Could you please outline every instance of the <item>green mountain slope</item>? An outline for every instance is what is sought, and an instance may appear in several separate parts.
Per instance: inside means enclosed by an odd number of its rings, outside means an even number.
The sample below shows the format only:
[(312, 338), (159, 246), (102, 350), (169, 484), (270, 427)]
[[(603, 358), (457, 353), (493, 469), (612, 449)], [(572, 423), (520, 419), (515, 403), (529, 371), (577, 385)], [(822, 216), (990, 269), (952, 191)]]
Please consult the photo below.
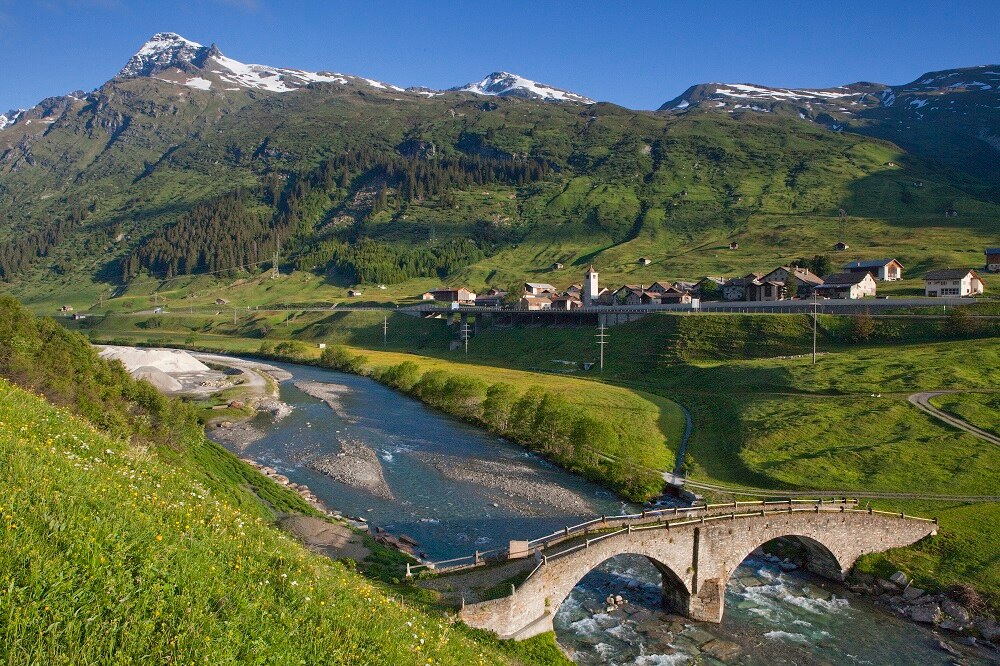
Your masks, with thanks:
[[(354, 283), (399, 284), (408, 295), (442, 281), (503, 286), (546, 273), (555, 261), (567, 265), (565, 272), (542, 276), (557, 285), (578, 281), (581, 267), (595, 261), (606, 279), (637, 281), (743, 273), (802, 256), (828, 253), (841, 234), (839, 212), (847, 213), (848, 259), (893, 255), (909, 266), (979, 265), (983, 246), (1000, 234), (1000, 208), (996, 186), (923, 150), (921, 141), (910, 142), (913, 153), (880, 139), (840, 132), (790, 113), (711, 110), (708, 96), (682, 111), (642, 112), (607, 104), (581, 104), (456, 92), (403, 91), (355, 77), (315, 81), (283, 92), (229, 84), (200, 59), (207, 53), (114, 78), (92, 94), (49, 99), (0, 132), (0, 272), (17, 295), (41, 307), (65, 300), (91, 304), (101, 292), (123, 294), (123, 280), (235, 269), (221, 276), (224, 283), (269, 266), (277, 249), (282, 267), (316, 271), (315, 297), (335, 298)], [(740, 253), (724, 251), (731, 239), (741, 243)], [(637, 266), (638, 256), (652, 256), (652, 266)], [(922, 127), (939, 127), (938, 116), (928, 117)]]

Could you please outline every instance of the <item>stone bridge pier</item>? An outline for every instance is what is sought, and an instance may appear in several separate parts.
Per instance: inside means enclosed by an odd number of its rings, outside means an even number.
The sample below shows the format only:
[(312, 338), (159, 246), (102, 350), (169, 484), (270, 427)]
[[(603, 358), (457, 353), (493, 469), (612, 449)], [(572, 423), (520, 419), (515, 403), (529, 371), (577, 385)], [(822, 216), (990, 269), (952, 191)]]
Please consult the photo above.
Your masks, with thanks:
[(616, 534), (591, 536), (547, 551), (532, 574), (510, 596), (463, 606), (460, 617), (470, 626), (492, 630), (503, 638), (525, 639), (553, 629), (552, 620), (569, 594), (584, 576), (610, 558), (624, 553), (645, 556), (662, 573), (665, 607), (693, 619), (717, 623), (723, 620), (725, 585), (736, 568), (756, 549), (775, 538), (784, 537), (800, 541), (808, 555), (807, 568), (818, 575), (842, 581), (860, 555), (908, 545), (937, 532), (936, 522), (887, 513), (850, 510), (837, 512), (799, 510), (784, 512), (759, 512), (689, 521), (667, 527), (658, 525), (628, 528)]

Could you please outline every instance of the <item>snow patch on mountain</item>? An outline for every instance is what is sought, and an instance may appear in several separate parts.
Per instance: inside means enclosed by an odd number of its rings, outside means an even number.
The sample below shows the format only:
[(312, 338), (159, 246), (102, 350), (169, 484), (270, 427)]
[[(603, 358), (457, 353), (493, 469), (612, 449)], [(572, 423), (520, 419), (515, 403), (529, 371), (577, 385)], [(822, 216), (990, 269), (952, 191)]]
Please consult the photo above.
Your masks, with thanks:
[(716, 93), (732, 97), (757, 100), (795, 101), (818, 100), (824, 100), (855, 96), (859, 93), (852, 92), (836, 92), (824, 90), (809, 90), (762, 87), (745, 84), (713, 84), (718, 86)]
[(279, 93), (290, 92), (313, 83), (347, 84), (351, 82), (362, 83), (378, 89), (403, 91), (401, 88), (370, 79), (331, 72), (316, 72), (246, 63), (225, 56), (214, 46), (207, 47), (187, 39), (175, 33), (163, 32), (155, 35), (141, 47), (118, 74), (118, 78), (151, 77), (163, 72), (175, 70), (187, 78), (180, 80), (158, 78), (202, 90), (211, 90), (213, 79), (222, 84), (222, 90), (255, 89)]
[(22, 115), (26, 112), (23, 108), (18, 110), (11, 110), (4, 114), (0, 114), (0, 131), (11, 125), (15, 124)]
[(456, 92), (470, 92), (482, 95), (508, 97), (518, 97), (528, 99), (538, 99), (546, 101), (571, 102), (586, 104), (594, 104), (594, 100), (581, 95), (547, 85), (507, 72), (493, 72), (480, 81), (449, 89)]

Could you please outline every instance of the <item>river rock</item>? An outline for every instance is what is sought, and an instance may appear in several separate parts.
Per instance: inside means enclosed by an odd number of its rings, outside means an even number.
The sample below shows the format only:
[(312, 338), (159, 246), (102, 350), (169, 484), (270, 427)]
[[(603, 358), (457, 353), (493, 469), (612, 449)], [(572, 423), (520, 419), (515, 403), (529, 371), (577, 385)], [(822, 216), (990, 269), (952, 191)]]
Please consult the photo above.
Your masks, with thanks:
[(960, 623), (967, 624), (971, 621), (972, 617), (970, 612), (963, 606), (949, 599), (946, 599), (942, 602), (941, 607), (943, 612)]
[(938, 623), (941, 619), (941, 608), (936, 602), (932, 602), (916, 606), (912, 606), (909, 610), (909, 614), (912, 619), (917, 622), (932, 624)]
[(652, 620), (657, 622), (659, 625), (659, 621), (654, 619), (653, 613), (647, 609), (639, 609), (631, 614), (631, 620), (637, 624)]
[(899, 588), (896, 584), (885, 579), (879, 578), (877, 581), (879, 587), (887, 592), (898, 592)]
[(903, 592), (903, 596), (906, 600), (911, 601), (916, 599), (924, 594), (924, 590), (913, 586), (908, 586)]
[(939, 623), (939, 628), (957, 633), (962, 632), (965, 628), (963, 624), (957, 621), (950, 618), (946, 618)]
[(701, 646), (701, 650), (705, 653), (725, 663), (729, 663), (741, 653), (741, 648), (738, 644), (718, 639), (714, 639)]
[(908, 578), (906, 574), (900, 571), (898, 571), (891, 575), (889, 579), (892, 583), (902, 587), (908, 584)]
[(709, 642), (717, 639), (717, 637), (709, 632), (699, 627), (692, 626), (688, 630), (684, 632), (684, 635), (693, 641), (697, 645), (701, 647)]
[(990, 642), (993, 642), (1000, 638), (1000, 626), (995, 621), (988, 619), (982, 619), (976, 625), (983, 639)]

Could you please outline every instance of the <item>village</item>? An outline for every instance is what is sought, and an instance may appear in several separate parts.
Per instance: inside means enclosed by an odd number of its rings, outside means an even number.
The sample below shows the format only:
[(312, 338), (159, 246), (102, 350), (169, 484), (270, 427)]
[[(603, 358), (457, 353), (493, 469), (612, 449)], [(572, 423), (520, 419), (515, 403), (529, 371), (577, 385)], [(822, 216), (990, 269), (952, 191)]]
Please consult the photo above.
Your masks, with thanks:
[[(569, 311), (579, 308), (673, 305), (689, 305), (695, 309), (702, 302), (722, 301), (735, 302), (766, 302), (799, 299), (843, 299), (888, 298), (878, 295), (878, 283), (902, 280), (904, 267), (896, 258), (855, 261), (843, 264), (840, 270), (821, 277), (808, 268), (796, 265), (781, 265), (765, 273), (755, 272), (732, 278), (705, 276), (695, 281), (655, 281), (649, 284), (624, 284), (616, 288), (601, 287), (598, 272), (592, 264), (584, 274), (584, 280), (561, 290), (551, 284), (539, 282), (525, 282), (519, 294), (492, 288), (480, 295), (466, 287), (443, 287), (423, 293), (421, 300), (448, 303), (460, 308), (469, 306), (534, 311), (548, 310)], [(975, 268), (944, 268), (927, 271), (924, 275), (924, 297), (973, 297), (985, 293), (985, 282)], [(1000, 272), (1000, 247), (986, 248), (985, 272)], [(641, 257), (636, 262), (643, 266), (651, 264), (650, 258)], [(562, 269), (563, 264), (553, 264), (552, 270)]]

